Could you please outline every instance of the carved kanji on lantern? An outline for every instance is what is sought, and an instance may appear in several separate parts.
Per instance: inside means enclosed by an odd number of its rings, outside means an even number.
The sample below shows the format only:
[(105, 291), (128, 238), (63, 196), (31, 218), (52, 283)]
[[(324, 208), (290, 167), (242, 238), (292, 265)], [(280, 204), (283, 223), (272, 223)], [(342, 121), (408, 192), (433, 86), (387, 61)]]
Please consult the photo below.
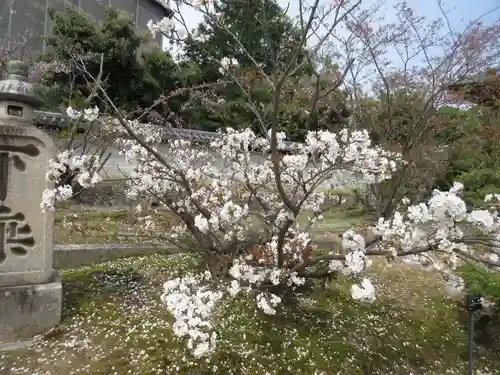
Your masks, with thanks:
[(39, 101), (34, 95), (33, 87), (27, 80), (27, 66), (20, 61), (9, 62), (7, 79), (0, 82), (0, 287), (12, 285), (45, 283), (52, 276), (53, 238), (53, 213), (42, 213), (40, 206), (44, 190), (52, 187), (52, 183), (46, 182), (45, 175), (49, 167), (49, 162), (55, 152), (55, 145), (51, 136), (33, 126), (34, 108)]
[(35, 244), (30, 225), (26, 221), (26, 216), (21, 212), (15, 212), (3, 203), (7, 200), (9, 176), (9, 172), (11, 161), (15, 169), (22, 171), (26, 171), (26, 163), (22, 159), (20, 155), (27, 155), (33, 157), (37, 157), (40, 153), (39, 149), (33, 144), (25, 146), (0, 145), (0, 264), (5, 262), (9, 253), (15, 256), (23, 256), (27, 255), (29, 250), (32, 249)]

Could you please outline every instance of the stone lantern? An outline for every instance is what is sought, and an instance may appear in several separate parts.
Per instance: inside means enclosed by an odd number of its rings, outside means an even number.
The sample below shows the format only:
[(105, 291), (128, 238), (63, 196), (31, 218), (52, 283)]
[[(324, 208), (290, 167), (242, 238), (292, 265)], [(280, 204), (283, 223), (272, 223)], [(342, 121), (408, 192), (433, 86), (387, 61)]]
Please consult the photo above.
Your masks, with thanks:
[(31, 124), (35, 115), (34, 112), (43, 102), (35, 96), (33, 85), (28, 82), (28, 66), (21, 61), (12, 61), (8, 63), (7, 79), (0, 81), (0, 118), (7, 118), (16, 121), (22, 121)]
[(42, 103), (34, 95), (33, 86), (27, 82), (28, 66), (20, 61), (11, 61), (8, 65), (8, 74), (6, 79), (0, 82), (0, 348), (18, 347), (20, 343), (27, 342), (35, 335), (42, 333), (61, 322), (62, 292), (60, 279), (53, 269), (53, 242), (54, 212), (42, 213), (40, 206), (44, 190), (54, 188), (53, 183), (47, 182), (45, 176), (49, 166), (49, 160), (55, 156), (56, 147), (53, 138), (33, 125), (35, 108)]

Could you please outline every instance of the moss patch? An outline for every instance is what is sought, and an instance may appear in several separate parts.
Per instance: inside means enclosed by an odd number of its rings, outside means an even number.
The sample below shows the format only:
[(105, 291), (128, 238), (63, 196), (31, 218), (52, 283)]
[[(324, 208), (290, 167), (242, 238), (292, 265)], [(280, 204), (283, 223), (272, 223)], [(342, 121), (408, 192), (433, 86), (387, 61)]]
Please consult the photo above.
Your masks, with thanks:
[[(444, 298), (434, 274), (421, 274), (411, 268), (397, 265), (390, 268), (380, 262), (373, 270), (372, 275), (380, 297), (374, 304), (367, 306), (352, 301), (348, 293), (352, 280), (336, 280), (327, 288), (302, 293), (297, 304), (285, 307), (275, 316), (269, 317), (256, 310), (254, 302), (241, 298), (224, 305), (220, 311), (218, 351), (210, 361), (194, 359), (185, 349), (185, 345), (174, 338), (170, 327), (171, 319), (159, 299), (161, 284), (170, 277), (201, 266), (193, 256), (154, 256), (131, 258), (63, 272), (64, 298), (64, 319), (60, 327), (39, 338), (31, 349), (0, 354), (0, 372), (7, 370), (9, 374), (192, 374), (385, 374), (463, 374), (465, 367), (465, 332), (457, 320), (458, 308), (455, 303)], [(500, 359), (487, 351), (482, 351), (476, 357), (475, 366), (479, 369), (500, 369)], [(490, 370), (490, 374), (498, 374), (500, 370)]]

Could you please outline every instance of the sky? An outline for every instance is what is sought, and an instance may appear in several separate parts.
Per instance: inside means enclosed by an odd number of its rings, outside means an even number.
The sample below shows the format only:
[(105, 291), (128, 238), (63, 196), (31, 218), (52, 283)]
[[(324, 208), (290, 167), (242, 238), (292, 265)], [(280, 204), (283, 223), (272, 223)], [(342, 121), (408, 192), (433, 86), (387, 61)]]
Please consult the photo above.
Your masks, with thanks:
[[(447, 13), (451, 28), (459, 31), (464, 29), (468, 23), (482, 17), (483, 24), (493, 24), (500, 20), (500, 0), (407, 0), (407, 2), (414, 10), (418, 16), (422, 16), (430, 20), (435, 20), (442, 17), (441, 11), (438, 5), (438, 1), (441, 1), (442, 7)], [(393, 7), (401, 0), (362, 0), (361, 7), (368, 7), (378, 1), (383, 1), (384, 5), (382, 9), (382, 13), (386, 22), (396, 21), (396, 13)], [(203, 20), (202, 15), (191, 7), (187, 6), (182, 6), (182, 14), (190, 30), (194, 28)], [(288, 13), (292, 18), (298, 15), (299, 0), (278, 0), (279, 5), (284, 9), (288, 8)], [(399, 65), (401, 60), (395, 51), (389, 51), (387, 57), (394, 62), (395, 66)], [(171, 47), (170, 51), (172, 55), (177, 56), (181, 50), (177, 47)], [(330, 4), (333, 0), (320, 0), (320, 4)], [(318, 39), (311, 39), (309, 44), (315, 44)], [(336, 32), (342, 35), (343, 31), (339, 28)], [(168, 47), (168, 43), (164, 41), (163, 45)], [(310, 4), (313, 0), (306, 0)]]
[[(500, 21), (500, 0), (407, 0), (408, 5), (415, 10), (417, 16), (422, 16), (429, 20), (429, 22), (442, 18), (442, 13), (437, 1), (441, 1), (443, 10), (447, 13), (447, 17), (451, 28), (457, 31), (463, 30), (470, 22), (481, 18), (482, 22), (486, 24), (493, 24)], [(362, 0), (361, 7), (366, 8), (375, 3), (383, 1), (384, 5), (380, 12), (385, 18), (384, 23), (397, 22), (396, 13), (394, 6), (401, 0)], [(183, 5), (181, 11), (189, 29), (195, 28), (203, 19), (202, 15), (191, 7)], [(296, 17), (298, 14), (299, 0), (278, 0), (279, 5), (284, 9), (288, 9), (288, 13), (290, 17)], [(393, 50), (387, 50), (385, 57), (392, 61), (391, 67), (396, 68), (402, 64), (400, 56)], [(170, 51), (174, 57), (178, 56), (182, 48), (170, 46)], [(412, 65), (420, 65), (423, 60), (419, 53), (412, 61)], [(320, 0), (320, 4), (328, 5), (335, 0)], [(341, 36), (347, 32), (337, 28), (336, 33)], [(314, 45), (318, 39), (311, 38), (308, 44)], [(168, 43), (164, 41), (163, 45), (168, 47)], [(309, 4), (313, 0), (304, 0)], [(443, 32), (449, 28), (445, 27)], [(429, 53), (434, 53), (430, 49)]]
[[(460, 27), (460, 25), (464, 25), (469, 21), (476, 19), (490, 10), (497, 8), (497, 11), (484, 18), (487, 23), (493, 23), (500, 18), (500, 0), (442, 0), (444, 10), (450, 10), (449, 16), (452, 27)], [(436, 0), (407, 0), (408, 4), (420, 15), (434, 19), (440, 15), (440, 11)], [(184, 7), (183, 14), (189, 27), (195, 27), (202, 19), (201, 15), (190, 7)], [(278, 0), (278, 3), (285, 9), (289, 3), (289, 14), (296, 17), (298, 8), (298, 0)], [(388, 10), (385, 16), (390, 17), (391, 10), (392, 6), (398, 2), (397, 0), (386, 0), (385, 3)], [(362, 5), (373, 3), (373, 0), (363, 0)], [(321, 0), (325, 3), (331, 0)]]

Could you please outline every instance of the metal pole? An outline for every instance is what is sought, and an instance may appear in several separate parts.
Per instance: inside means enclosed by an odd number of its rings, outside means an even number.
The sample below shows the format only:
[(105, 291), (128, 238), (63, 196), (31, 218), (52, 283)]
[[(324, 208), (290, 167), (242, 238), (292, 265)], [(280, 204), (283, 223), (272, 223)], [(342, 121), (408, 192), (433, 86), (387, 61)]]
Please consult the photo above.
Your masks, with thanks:
[(468, 314), (468, 370), (467, 375), (473, 375), (473, 355), (474, 333), (473, 335), (474, 327), (474, 315), (473, 317), (474, 312), (482, 309), (481, 295), (476, 294), (468, 294), (466, 297), (466, 306)]
[(469, 310), (468, 311), (468, 370), (467, 374), (469, 375), (473, 375), (473, 336), (474, 338), (473, 332), (474, 326), (473, 311)]

